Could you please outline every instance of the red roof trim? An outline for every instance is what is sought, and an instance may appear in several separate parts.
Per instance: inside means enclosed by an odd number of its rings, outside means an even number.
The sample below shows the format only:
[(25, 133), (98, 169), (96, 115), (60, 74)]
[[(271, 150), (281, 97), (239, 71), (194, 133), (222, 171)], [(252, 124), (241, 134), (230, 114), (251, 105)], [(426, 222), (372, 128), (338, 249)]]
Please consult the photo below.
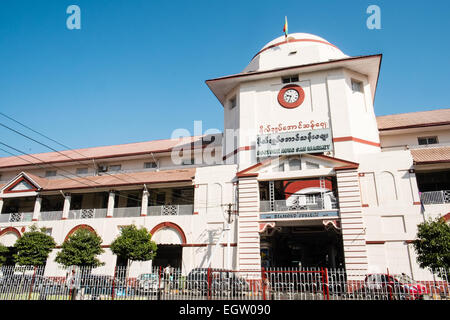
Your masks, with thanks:
[(293, 66), (261, 71), (255, 72), (243, 73), (211, 79), (205, 81), (206, 83), (214, 81), (218, 81), (223, 80), (248, 76), (257, 75), (282, 71), (294, 69), (310, 67), (314, 66), (330, 64), (338, 62), (348, 61), (362, 59), (367, 58), (382, 57), (382, 54), (378, 54), (374, 55), (369, 55), (353, 57), (346, 58), (337, 60), (333, 60), (324, 62), (320, 62), (302, 65)]
[(338, 158), (328, 156), (320, 154), (310, 154), (312, 155), (321, 158), (332, 160), (337, 160), (337, 161), (345, 163), (349, 165), (359, 166), (359, 163), (353, 162), (346, 160), (345, 160)]
[[(29, 192), (38, 191), (38, 186), (34, 183), (33, 183), (28, 179), (22, 175), (19, 179), (18, 179), (11, 185), (6, 189), (2, 192), (5, 193), (10, 193)], [(12, 189), (20, 183), (22, 183), (20, 182), (24, 181), (34, 187), (33, 189), (21, 190), (10, 190)]]
[(416, 164), (418, 165), (433, 164), (446, 163), (450, 163), (450, 159), (445, 159), (447, 160), (442, 160), (426, 161), (418, 161), (414, 160), (414, 164), (416, 165)]
[(87, 189), (92, 188), (100, 188), (117, 187), (135, 185), (151, 184), (164, 183), (186, 182), (192, 182), (193, 178), (193, 177), (190, 179), (171, 180), (169, 181), (165, 180), (157, 181), (152, 181), (148, 182), (144, 181), (140, 182), (134, 182), (118, 184), (106, 184), (102, 185), (84, 186), (75, 187), (61, 188), (47, 188), (42, 190), (46, 191), (50, 191), (67, 190)]
[(380, 128), (377, 129), (380, 131), (398, 130), (405, 129), (415, 128), (430, 127), (437, 126), (450, 125), (450, 121), (444, 121), (442, 122), (426, 123), (409, 125), (392, 127)]

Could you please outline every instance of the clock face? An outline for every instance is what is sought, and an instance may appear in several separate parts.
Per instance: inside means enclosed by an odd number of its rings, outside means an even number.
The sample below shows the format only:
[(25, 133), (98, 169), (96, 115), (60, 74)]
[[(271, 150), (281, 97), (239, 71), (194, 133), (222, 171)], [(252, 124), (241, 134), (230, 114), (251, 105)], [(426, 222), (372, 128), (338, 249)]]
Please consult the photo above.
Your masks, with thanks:
[(293, 103), (297, 101), (299, 97), (299, 93), (295, 90), (293, 89), (290, 89), (286, 90), (283, 96), (284, 101), (285, 101), (288, 103)]
[(293, 84), (289, 84), (284, 87), (279, 91), (278, 96), (278, 101), (281, 106), (288, 109), (292, 109), (297, 107), (301, 105), (303, 102), (305, 98), (305, 94), (303, 88), (298, 85)]

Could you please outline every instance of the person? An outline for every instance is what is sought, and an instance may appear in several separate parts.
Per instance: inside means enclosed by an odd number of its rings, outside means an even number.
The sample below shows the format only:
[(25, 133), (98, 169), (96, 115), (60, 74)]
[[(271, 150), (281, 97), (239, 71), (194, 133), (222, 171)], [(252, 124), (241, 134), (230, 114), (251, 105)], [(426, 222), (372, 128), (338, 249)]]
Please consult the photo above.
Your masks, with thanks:
[(164, 292), (167, 292), (170, 288), (169, 289), (170, 283), (171, 267), (169, 263), (164, 269)]

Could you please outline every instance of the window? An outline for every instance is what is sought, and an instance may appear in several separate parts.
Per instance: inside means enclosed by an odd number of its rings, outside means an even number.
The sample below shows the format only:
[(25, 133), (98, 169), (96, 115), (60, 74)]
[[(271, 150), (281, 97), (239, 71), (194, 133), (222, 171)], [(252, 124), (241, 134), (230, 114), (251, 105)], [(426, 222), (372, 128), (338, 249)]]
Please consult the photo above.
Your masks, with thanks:
[(352, 79), (351, 82), (352, 90), (355, 94), (355, 92), (363, 93), (363, 83), (360, 81)]
[(87, 174), (88, 172), (88, 168), (77, 168), (76, 171), (77, 176), (79, 174)]
[(108, 167), (108, 171), (114, 171), (112, 172), (120, 171), (121, 169), (121, 165), (111, 165)]
[(278, 166), (274, 167), (273, 168), (273, 172), (284, 172), (285, 170), (285, 166), (284, 162), (280, 162)]
[(307, 162), (306, 163), (306, 168), (309, 169), (318, 169), (319, 167), (319, 165), (315, 163)]
[(437, 144), (438, 142), (437, 136), (432, 136), (434, 137), (418, 137), (418, 144), (420, 145)]
[(301, 170), (301, 163), (300, 159), (296, 158), (294, 158), (289, 160), (289, 168), (291, 171), (294, 170)]
[(51, 177), (56, 176), (57, 171), (55, 170), (49, 170), (45, 172), (45, 177)]
[(282, 83), (287, 83), (298, 82), (299, 80), (298, 75), (292, 75), (294, 76), (283, 77), (282, 79)]
[(144, 164), (144, 168), (157, 168), (157, 163), (155, 162), (145, 162)]
[(185, 165), (193, 165), (194, 163), (194, 158), (189, 158), (191, 159), (186, 159), (182, 161), (182, 164)]
[(229, 100), (230, 109), (232, 109), (236, 107), (237, 103), (236, 96), (234, 97)]

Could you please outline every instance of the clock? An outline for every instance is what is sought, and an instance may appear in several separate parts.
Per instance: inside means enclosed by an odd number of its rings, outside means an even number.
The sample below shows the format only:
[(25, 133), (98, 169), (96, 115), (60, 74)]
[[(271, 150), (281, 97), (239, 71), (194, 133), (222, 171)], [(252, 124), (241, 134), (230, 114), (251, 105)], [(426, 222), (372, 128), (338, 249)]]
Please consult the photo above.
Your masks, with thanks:
[(278, 95), (278, 101), (281, 106), (285, 108), (291, 109), (295, 108), (299, 106), (303, 103), (305, 96), (304, 90), (298, 85), (292, 84), (284, 86), (279, 92)]

